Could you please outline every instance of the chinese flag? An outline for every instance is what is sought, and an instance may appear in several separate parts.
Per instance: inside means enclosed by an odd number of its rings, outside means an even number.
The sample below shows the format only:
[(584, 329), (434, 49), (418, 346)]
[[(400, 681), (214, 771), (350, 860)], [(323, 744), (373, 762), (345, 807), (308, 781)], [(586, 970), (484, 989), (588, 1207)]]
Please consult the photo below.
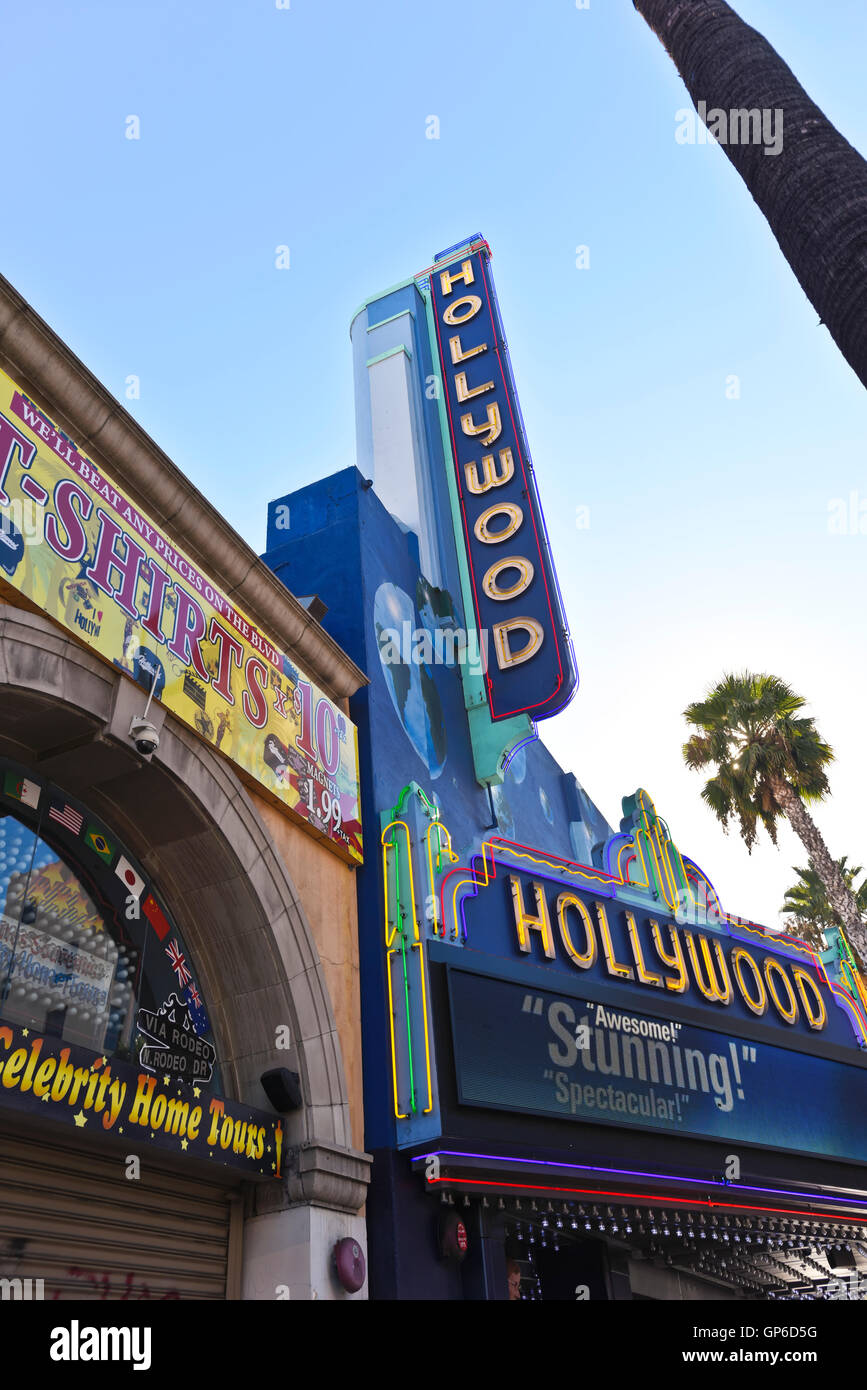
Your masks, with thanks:
[(151, 893), (148, 893), (142, 905), (144, 914), (154, 929), (160, 941), (168, 935), (171, 929), (170, 924)]

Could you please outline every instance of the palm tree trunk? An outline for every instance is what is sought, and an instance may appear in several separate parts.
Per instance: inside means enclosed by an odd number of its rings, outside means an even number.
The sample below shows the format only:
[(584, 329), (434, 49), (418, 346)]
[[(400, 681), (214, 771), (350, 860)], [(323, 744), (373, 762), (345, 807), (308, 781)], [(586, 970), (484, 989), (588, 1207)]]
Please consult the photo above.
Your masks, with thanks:
[(766, 143), (724, 143), (724, 151), (761, 209), (797, 279), (847, 361), (867, 387), (867, 163), (826, 118), (765, 38), (745, 23), (724, 0), (632, 0), (636, 8), (662, 42), (680, 72), (695, 105), (704, 100), (707, 111), (750, 113), (757, 110), (783, 123), (782, 151), (766, 154)]
[(812, 867), (823, 883), (830, 906), (843, 923), (851, 940), (863, 959), (867, 946), (867, 931), (853, 894), (847, 887), (837, 865), (830, 854), (816, 825), (796, 791), (782, 778), (772, 776), (770, 780), (774, 796), (804, 846)]

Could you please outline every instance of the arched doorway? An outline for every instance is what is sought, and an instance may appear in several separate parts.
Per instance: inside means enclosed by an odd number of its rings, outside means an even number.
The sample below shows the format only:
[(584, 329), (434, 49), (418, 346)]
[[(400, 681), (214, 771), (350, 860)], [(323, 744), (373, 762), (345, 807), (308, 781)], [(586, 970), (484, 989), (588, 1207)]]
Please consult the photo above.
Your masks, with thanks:
[[(216, 1296), (275, 1297), (290, 1248), (291, 1279), (303, 1297), (325, 1286), (328, 1251), (335, 1235), (357, 1234), (368, 1174), (368, 1157), (352, 1147), (349, 1100), (340, 1038), (323, 964), (301, 900), (255, 800), (227, 762), (178, 722), (151, 707), (160, 732), (159, 750), (149, 762), (137, 755), (128, 738), (129, 719), (141, 703), (140, 691), (38, 615), (16, 608), (0, 607), (2, 643), (0, 755), (25, 796), (3, 798), (15, 844), (13, 905), (30, 915), (22, 865), (29, 848), (34, 865), (45, 859), (83, 914), (91, 910), (93, 937), (72, 937), (80, 950), (101, 937), (96, 961), (81, 960), (109, 989), (106, 1018), (63, 1010), (65, 1028), (92, 1039), (104, 1024), (104, 1046), (143, 1047), (129, 1013), (161, 1008), (160, 992), (174, 980), (184, 1004), (195, 1007), (183, 969), (190, 973), (209, 1028), (203, 1039), (214, 1047), (214, 1085), (235, 1102), (269, 1109), (259, 1078), (279, 1064), (299, 1074), (303, 1105), (283, 1117), (286, 1182), (257, 1183), (246, 1192), (244, 1253), (240, 1253), (240, 1205), (225, 1203), (225, 1292)], [(148, 935), (160, 936), (146, 912), (127, 923), (111, 877), (123, 888), (117, 867), (121, 855), (162, 915), (158, 930), (168, 929), (152, 951), (153, 973), (143, 962)], [(36, 1000), (16, 995), (13, 974), (7, 999), (42, 1010), (39, 1026), (58, 1025), (56, 987), (40, 977)], [(55, 819), (42, 826), (26, 796), (28, 780), (46, 792), (45, 807), (70, 807), (67, 826)], [(110, 858), (86, 838), (89, 828), (113, 847)], [(224, 1188), (227, 1177), (212, 1166), (206, 1182)], [(190, 1161), (183, 1182), (203, 1181)], [(30, 1119), (14, 1137), (30, 1144)], [(73, 832), (82, 841), (76, 857), (68, 840)], [(63, 1132), (66, 1145), (88, 1142)], [(172, 1176), (167, 1168), (162, 1193), (171, 1190)], [(11, 1133), (4, 1113), (0, 1133)]]

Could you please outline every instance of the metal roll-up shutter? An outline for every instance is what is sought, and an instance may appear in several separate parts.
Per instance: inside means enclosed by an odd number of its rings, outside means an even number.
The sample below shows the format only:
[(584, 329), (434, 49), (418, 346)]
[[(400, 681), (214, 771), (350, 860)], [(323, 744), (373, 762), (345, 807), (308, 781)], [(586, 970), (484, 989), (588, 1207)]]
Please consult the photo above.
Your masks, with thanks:
[(127, 1179), (123, 1155), (106, 1153), (72, 1141), (46, 1143), (0, 1133), (0, 1277), (44, 1280), (44, 1299), (222, 1299), (238, 1296), (226, 1287), (230, 1268), (236, 1264), (232, 1235), (239, 1220), (235, 1189), (151, 1162), (149, 1155), (142, 1156), (140, 1179)]

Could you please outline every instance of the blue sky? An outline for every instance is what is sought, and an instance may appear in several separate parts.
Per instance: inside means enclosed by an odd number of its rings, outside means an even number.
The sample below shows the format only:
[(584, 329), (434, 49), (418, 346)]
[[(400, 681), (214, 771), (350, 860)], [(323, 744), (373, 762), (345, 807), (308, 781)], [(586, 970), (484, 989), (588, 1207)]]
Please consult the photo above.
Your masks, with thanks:
[[(865, 393), (830, 341), (722, 149), (676, 143), (676, 114), (689, 100), (672, 64), (629, 0), (540, 0), (441, 0), (435, 8), (393, 0), (293, 0), (286, 11), (269, 0), (73, 4), (35, 0), (4, 15), (4, 76), (0, 97), (8, 176), (1, 270), (118, 398), (130, 373), (140, 377), (142, 395), (127, 408), (256, 549), (262, 550), (268, 499), (355, 461), (349, 318), (363, 298), (428, 265), (434, 252), (477, 230), (486, 235), (582, 678), (571, 709), (544, 728), (544, 738), (614, 821), (623, 795), (646, 786), (678, 843), (709, 872), (729, 909), (772, 922), (802, 849), (789, 833), (749, 857), (734, 834), (726, 838), (700, 802), (700, 779), (681, 766), (682, 708), (728, 667), (775, 670), (805, 694), (836, 754), (832, 799), (816, 813), (833, 853), (867, 863), (863, 831), (866, 534), (829, 535), (829, 504), (854, 492), (867, 504)], [(867, 12), (862, 0), (741, 0), (738, 11), (777, 47), (819, 105), (859, 150), (867, 152), (863, 73)], [(140, 117), (141, 139), (125, 139), (127, 116)], [(277, 246), (290, 246), (290, 269), (275, 269)], [(590, 269), (575, 268), (578, 245), (590, 247)], [(440, 139), (424, 138), (428, 116), (439, 117)], [(730, 376), (739, 377), (740, 399), (725, 395)]]

